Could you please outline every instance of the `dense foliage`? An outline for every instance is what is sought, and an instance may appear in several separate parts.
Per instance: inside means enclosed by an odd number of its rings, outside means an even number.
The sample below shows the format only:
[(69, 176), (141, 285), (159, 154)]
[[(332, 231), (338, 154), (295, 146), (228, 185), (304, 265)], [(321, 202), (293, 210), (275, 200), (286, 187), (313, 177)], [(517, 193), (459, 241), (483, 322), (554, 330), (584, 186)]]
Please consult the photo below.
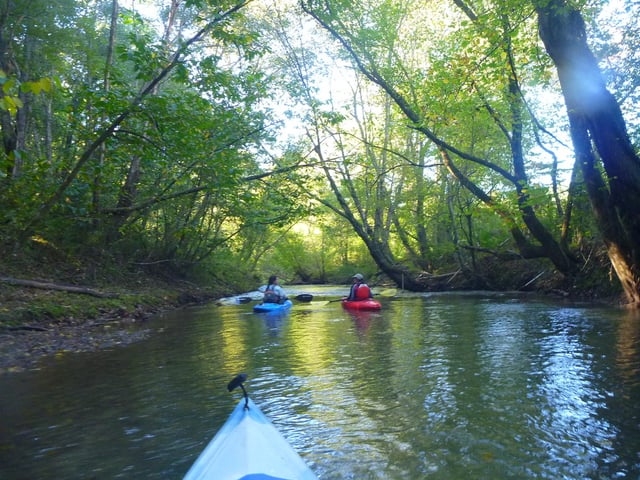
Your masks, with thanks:
[(260, 105), (269, 95), (270, 78), (255, 63), (264, 47), (241, 13), (243, 5), (230, 2), (228, 6), (187, 5), (182, 11), (163, 11), (164, 29), (162, 34), (136, 12), (118, 8), (117, 2), (6, 2), (2, 17), (4, 93), (1, 201), (0, 220), (5, 248), (26, 248), (34, 239), (67, 251), (81, 249), (88, 255), (122, 256), (137, 264), (167, 263), (180, 272), (205, 263), (206, 259), (242, 243), (228, 241), (248, 230), (293, 219), (298, 209), (277, 186), (248, 181), (244, 177), (262, 171), (256, 151), (271, 135), (269, 114)]
[[(36, 243), (89, 258), (99, 264), (115, 264), (240, 283), (244, 277), (276, 271), (288, 280), (319, 281), (343, 279), (356, 269), (372, 276), (378, 270), (408, 289), (433, 288), (430, 280), (448, 272), (461, 272), (469, 286), (492, 288), (491, 279), (479, 264), (481, 257), (543, 259), (566, 277), (577, 277), (603, 240), (611, 253), (611, 239), (600, 235), (604, 225), (591, 211), (587, 173), (574, 161), (575, 123), (565, 112), (557, 64), (540, 40), (538, 19), (546, 7), (531, 2), (395, 1), (209, 2), (205, 1), (165, 2), (152, 18), (118, 4), (117, 0), (4, 2), (0, 15), (0, 113), (4, 148), (0, 153), (0, 222), (3, 253), (23, 252)], [(599, 10), (586, 5), (575, 11), (591, 21), (590, 40), (627, 121), (629, 138), (638, 139), (638, 115), (634, 108), (638, 82), (635, 36), (615, 33), (630, 13)]]

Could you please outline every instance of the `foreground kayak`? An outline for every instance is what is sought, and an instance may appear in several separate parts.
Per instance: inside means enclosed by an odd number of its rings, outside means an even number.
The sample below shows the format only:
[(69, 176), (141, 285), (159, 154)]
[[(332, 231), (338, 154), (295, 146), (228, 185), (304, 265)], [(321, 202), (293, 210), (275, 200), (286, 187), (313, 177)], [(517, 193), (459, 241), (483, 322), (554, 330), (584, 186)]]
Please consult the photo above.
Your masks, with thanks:
[(264, 303), (258, 304), (253, 307), (254, 312), (282, 312), (286, 311), (291, 308), (292, 304), (291, 300), (286, 300), (283, 304), (273, 303)]
[(372, 299), (365, 299), (367, 300), (351, 301), (343, 300), (342, 303), (343, 308), (350, 310), (370, 310), (368, 311), (376, 310), (380, 310), (381, 306), (380, 302)]
[(235, 408), (226, 422), (196, 460), (185, 476), (184, 480), (312, 480), (317, 480), (316, 476), (292, 447), (252, 400), (245, 396)]

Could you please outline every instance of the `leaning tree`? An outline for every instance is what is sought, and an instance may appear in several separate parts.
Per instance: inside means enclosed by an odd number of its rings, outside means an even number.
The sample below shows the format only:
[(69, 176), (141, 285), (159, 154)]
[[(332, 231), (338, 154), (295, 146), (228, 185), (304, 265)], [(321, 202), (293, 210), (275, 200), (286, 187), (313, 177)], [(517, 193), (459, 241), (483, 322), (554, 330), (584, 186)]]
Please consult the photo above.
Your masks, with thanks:
[(539, 21), (539, 33), (551, 58), (556, 66), (566, 105), (576, 159), (582, 170), (593, 209), (613, 267), (621, 283), (629, 305), (640, 307), (640, 217), (637, 210), (640, 200), (640, 159), (629, 139), (626, 125), (619, 105), (614, 96), (608, 91), (597, 61), (588, 44), (584, 20), (579, 10), (563, 0), (552, 0), (535, 3)]

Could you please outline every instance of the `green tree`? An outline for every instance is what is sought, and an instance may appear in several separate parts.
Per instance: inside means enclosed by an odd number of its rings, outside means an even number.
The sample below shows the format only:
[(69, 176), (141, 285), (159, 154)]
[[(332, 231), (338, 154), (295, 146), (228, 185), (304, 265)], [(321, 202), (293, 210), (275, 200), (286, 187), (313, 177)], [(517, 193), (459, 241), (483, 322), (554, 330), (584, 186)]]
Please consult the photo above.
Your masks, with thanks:
[[(520, 253), (525, 258), (546, 257), (561, 271), (568, 274), (575, 268), (569, 251), (559, 240), (559, 235), (540, 220), (530, 196), (532, 187), (527, 170), (525, 151), (530, 148), (531, 136), (525, 135), (538, 125), (526, 104), (518, 69), (518, 56), (529, 56), (531, 48), (521, 41), (518, 54), (512, 38), (528, 34), (532, 26), (524, 14), (513, 13), (514, 19), (503, 15), (499, 5), (481, 19), (466, 5), (458, 2), (469, 22), (458, 16), (459, 27), (448, 34), (443, 34), (443, 24), (433, 25), (424, 12), (428, 11), (437, 18), (435, 6), (420, 5), (416, 2), (384, 2), (352, 4), (304, 1), (303, 8), (334, 36), (351, 55), (360, 71), (390, 96), (409, 121), (409, 126), (425, 135), (439, 152), (444, 165), (461, 184), (502, 217), (510, 230)], [(498, 192), (513, 191), (513, 195), (491, 195), (487, 187)], [(466, 163), (475, 165), (470, 169), (458, 165)], [(475, 179), (464, 172), (474, 172)]]
[(540, 36), (557, 69), (565, 100), (577, 162), (581, 167), (591, 202), (612, 264), (622, 285), (629, 304), (640, 307), (640, 217), (636, 210), (640, 200), (640, 160), (629, 139), (625, 122), (617, 100), (607, 89), (596, 59), (593, 55), (587, 42), (586, 28), (580, 11), (573, 5), (560, 0), (542, 3), (534, 2), (538, 15)]
[[(274, 126), (270, 124), (264, 102), (271, 94), (271, 81), (258, 58), (267, 51), (245, 2), (173, 2), (162, 14), (165, 24), (162, 33), (134, 11), (119, 7), (116, 0), (87, 2), (58, 4), (32, 2), (29, 10), (20, 2), (5, 2), (0, 20), (0, 47), (16, 68), (5, 75), (1, 107), (5, 143), (0, 190), (3, 248), (24, 248), (27, 237), (54, 244), (58, 249), (116, 257), (136, 265), (208, 272), (207, 261), (220, 265), (221, 252), (240, 260), (252, 238), (296, 220), (307, 205), (297, 205), (284, 174), (264, 163), (263, 142), (271, 142)], [(55, 78), (56, 89), (47, 88), (53, 83), (28, 78)]]

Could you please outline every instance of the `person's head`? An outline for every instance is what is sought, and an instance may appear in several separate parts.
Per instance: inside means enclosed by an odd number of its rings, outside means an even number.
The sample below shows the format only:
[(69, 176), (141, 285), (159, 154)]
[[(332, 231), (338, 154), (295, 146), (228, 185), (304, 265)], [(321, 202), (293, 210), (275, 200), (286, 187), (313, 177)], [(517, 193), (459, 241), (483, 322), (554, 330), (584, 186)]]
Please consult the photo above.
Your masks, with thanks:
[(364, 279), (363, 275), (359, 273), (356, 273), (352, 278), (354, 282), (361, 283)]
[(275, 275), (271, 275), (268, 280), (268, 284), (275, 284), (277, 281), (277, 276)]

